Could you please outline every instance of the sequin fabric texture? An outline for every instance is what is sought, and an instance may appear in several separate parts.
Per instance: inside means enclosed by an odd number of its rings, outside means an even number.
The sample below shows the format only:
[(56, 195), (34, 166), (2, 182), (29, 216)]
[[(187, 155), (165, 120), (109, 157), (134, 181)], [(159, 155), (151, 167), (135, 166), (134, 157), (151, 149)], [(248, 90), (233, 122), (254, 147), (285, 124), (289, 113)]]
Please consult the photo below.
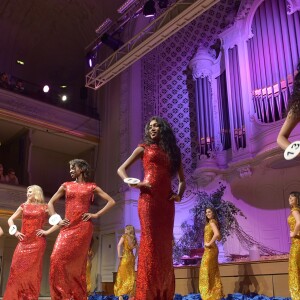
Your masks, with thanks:
[(138, 206), (138, 211), (141, 227), (141, 235), (138, 262), (136, 291), (135, 296), (135, 300), (169, 300), (173, 299), (175, 288), (175, 282), (172, 255), (173, 225), (174, 225), (174, 201), (169, 200), (171, 193), (171, 186), (170, 163), (167, 154), (156, 144), (150, 145), (138, 145), (144, 148), (144, 153), (142, 158), (145, 176), (144, 181), (150, 184), (152, 188), (141, 188)]
[(90, 249), (89, 249), (87, 258), (86, 273), (87, 292), (88, 294), (92, 292), (92, 288), (91, 275), (92, 263), (92, 259), (94, 255), (93, 251)]
[[(218, 263), (218, 248), (215, 243), (208, 248), (205, 248), (203, 256), (201, 262), (199, 278), (199, 287), (201, 298), (204, 300), (217, 300), (223, 298), (223, 292)], [(214, 234), (210, 223), (215, 223), (218, 227), (217, 221), (213, 219), (205, 226), (204, 233), (204, 242), (208, 244), (211, 240)]]
[[(291, 238), (291, 244), (289, 258), (289, 288), (292, 300), (300, 300), (300, 232), (293, 238)], [(295, 210), (299, 212), (300, 212), (300, 208), (296, 207), (298, 208), (292, 208), (291, 213), (288, 218), (288, 224), (290, 228), (290, 231), (294, 231), (294, 230), (296, 223), (295, 217), (291, 214)]]
[(56, 240), (51, 257), (50, 268), (50, 291), (52, 300), (81, 300), (86, 299), (87, 290), (86, 279), (86, 272), (87, 256), (93, 231), (93, 226), (91, 221), (82, 221), (82, 214), (89, 212), (90, 203), (93, 197), (93, 192), (96, 186), (94, 183), (85, 183), (67, 182), (62, 185), (65, 187), (65, 218), (69, 219), (70, 225), (62, 228)]
[(45, 223), (49, 213), (46, 212), (47, 206), (42, 204), (23, 203), (21, 206), (23, 210), (22, 215), (22, 227), (21, 231), (25, 236), (23, 240), (18, 243), (13, 256), (10, 272), (3, 299), (6, 300), (17, 300), (24, 299), (37, 300), (39, 296), (42, 276), (42, 267), (43, 257), (46, 246), (46, 242), (45, 238), (36, 236), (36, 230), (41, 229)]
[(116, 296), (127, 295), (132, 296), (134, 292), (135, 278), (135, 258), (133, 252), (134, 248), (130, 247), (128, 240), (128, 238), (126, 234), (123, 235), (124, 240), (122, 257), (120, 260), (120, 262), (114, 287), (114, 295)]

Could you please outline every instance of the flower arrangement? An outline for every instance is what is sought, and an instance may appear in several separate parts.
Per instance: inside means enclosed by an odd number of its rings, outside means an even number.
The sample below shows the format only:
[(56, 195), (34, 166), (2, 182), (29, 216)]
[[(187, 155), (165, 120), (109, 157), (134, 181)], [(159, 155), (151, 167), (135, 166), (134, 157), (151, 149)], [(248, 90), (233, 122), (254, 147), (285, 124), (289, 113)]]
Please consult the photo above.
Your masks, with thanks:
[(179, 263), (182, 256), (190, 253), (190, 249), (199, 248), (203, 247), (203, 239), (205, 223), (206, 222), (205, 213), (206, 208), (213, 208), (216, 212), (219, 224), (219, 226), (222, 238), (222, 243), (224, 243), (235, 227), (237, 223), (236, 216), (239, 215), (246, 218), (240, 209), (230, 202), (222, 199), (223, 198), (226, 186), (220, 183), (220, 185), (218, 189), (210, 194), (204, 191), (200, 191), (196, 193), (196, 197), (195, 206), (190, 211), (191, 215), (190, 221), (186, 221), (182, 223), (181, 227), (183, 234), (179, 240), (175, 244), (173, 252), (174, 256), (174, 262)]
[(203, 237), (203, 232), (206, 220), (205, 215), (205, 210), (208, 208), (213, 208), (216, 212), (219, 225), (220, 232), (222, 237), (222, 243), (224, 243), (235, 227), (237, 223), (236, 215), (239, 215), (246, 218), (242, 211), (238, 208), (231, 202), (222, 199), (226, 188), (221, 182), (219, 188), (215, 191), (213, 193), (209, 194), (203, 191), (199, 192), (195, 205), (191, 210), (194, 217), (194, 221), (197, 227), (202, 229), (202, 239)]
[(182, 255), (189, 255), (191, 249), (199, 248), (203, 247), (203, 241), (205, 222), (206, 222), (205, 213), (206, 208), (213, 208), (217, 215), (220, 232), (222, 237), (221, 242), (224, 244), (229, 236), (234, 233), (243, 247), (248, 250), (255, 245), (262, 255), (273, 255), (284, 254), (281, 252), (270, 248), (258, 242), (241, 228), (237, 220), (238, 215), (246, 218), (242, 211), (231, 202), (223, 199), (226, 186), (219, 182), (220, 185), (218, 189), (210, 194), (204, 191), (200, 191), (196, 193), (196, 198), (195, 205), (189, 212), (193, 215), (188, 219), (191, 221), (186, 221), (182, 223), (181, 227), (183, 234), (179, 240), (174, 244), (173, 253), (174, 264), (180, 264)]

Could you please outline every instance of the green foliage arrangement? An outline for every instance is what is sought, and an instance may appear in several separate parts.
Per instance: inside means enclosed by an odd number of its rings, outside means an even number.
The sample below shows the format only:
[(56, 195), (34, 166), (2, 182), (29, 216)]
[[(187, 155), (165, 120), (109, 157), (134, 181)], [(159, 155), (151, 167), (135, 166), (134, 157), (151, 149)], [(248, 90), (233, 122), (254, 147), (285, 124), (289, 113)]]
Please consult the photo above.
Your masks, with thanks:
[(203, 243), (204, 229), (206, 220), (205, 215), (205, 210), (208, 208), (213, 208), (216, 212), (218, 220), (220, 231), (222, 238), (222, 242), (223, 244), (234, 229), (239, 225), (236, 218), (237, 214), (246, 218), (240, 209), (236, 207), (233, 203), (222, 199), (226, 188), (221, 182), (219, 188), (211, 194), (201, 191), (196, 194), (195, 206), (190, 210), (191, 216), (188, 221), (182, 222), (181, 229), (183, 234), (179, 240), (175, 243), (173, 251), (174, 263), (180, 263), (182, 255), (189, 255), (191, 249), (199, 248), (203, 248)]

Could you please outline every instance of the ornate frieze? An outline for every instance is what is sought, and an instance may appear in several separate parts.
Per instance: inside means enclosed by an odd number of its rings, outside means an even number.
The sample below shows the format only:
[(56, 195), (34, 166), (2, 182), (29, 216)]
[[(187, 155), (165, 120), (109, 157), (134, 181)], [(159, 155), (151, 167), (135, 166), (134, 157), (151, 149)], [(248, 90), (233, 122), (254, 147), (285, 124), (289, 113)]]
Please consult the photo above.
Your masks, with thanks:
[(208, 78), (211, 83), (212, 67), (214, 63), (214, 58), (210, 52), (205, 48), (202, 46), (200, 46), (197, 51), (197, 52), (191, 61), (190, 60), (189, 66), (192, 71), (192, 74), (194, 79), (208, 77)]
[(286, 0), (287, 8), (288, 13), (287, 11), (287, 13), (290, 15), (299, 10), (300, 10), (300, 0)]

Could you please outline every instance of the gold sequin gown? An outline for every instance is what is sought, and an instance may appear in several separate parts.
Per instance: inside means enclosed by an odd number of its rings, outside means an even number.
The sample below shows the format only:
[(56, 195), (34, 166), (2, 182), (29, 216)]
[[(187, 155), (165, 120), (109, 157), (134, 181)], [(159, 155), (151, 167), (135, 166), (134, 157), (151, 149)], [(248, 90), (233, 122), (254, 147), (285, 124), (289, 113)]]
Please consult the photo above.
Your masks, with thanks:
[(94, 254), (92, 250), (89, 250), (88, 253), (86, 269), (86, 274), (87, 290), (87, 294), (90, 294), (92, 291), (91, 273), (92, 265), (92, 261)]
[[(300, 300), (300, 231), (295, 238), (291, 238), (291, 243), (289, 259), (289, 288), (292, 300)], [(288, 218), (288, 224), (290, 228), (290, 231), (294, 231), (295, 225), (296, 225), (296, 221), (292, 213), (295, 210), (299, 212), (300, 212), (300, 208), (292, 208), (291, 213)]]
[(175, 280), (172, 253), (173, 230), (175, 207), (174, 201), (169, 200), (172, 192), (171, 187), (171, 170), (170, 161), (166, 153), (155, 143), (150, 145), (140, 145), (144, 150), (142, 161), (144, 170), (144, 181), (150, 184), (152, 188), (142, 187), (140, 190), (140, 195), (138, 205), (138, 211), (141, 228), (141, 235), (138, 261), (135, 300), (173, 300), (175, 289)]
[[(218, 263), (218, 252), (219, 254), (218, 248), (215, 243), (211, 247), (205, 248), (201, 263), (200, 269), (199, 282), (199, 287), (201, 298), (204, 300), (219, 300), (224, 296), (223, 292)], [(211, 240), (214, 234), (210, 224), (209, 223), (205, 225), (204, 234), (204, 243), (209, 243)], [(217, 221), (213, 219), (209, 221), (215, 223), (218, 227)]]
[(8, 300), (37, 300), (39, 296), (42, 276), (42, 269), (43, 257), (46, 246), (46, 241), (45, 237), (38, 237), (36, 234), (36, 230), (41, 229), (45, 223), (48, 216), (47, 209), (47, 205), (28, 203), (21, 204), (23, 210), (22, 215), (22, 227), (21, 231), (25, 236), (23, 240), (19, 242), (15, 250), (12, 261), (9, 278), (6, 287), (5, 293), (3, 299)]
[(116, 296), (127, 295), (132, 296), (134, 292), (135, 278), (135, 269), (134, 271), (135, 263), (135, 257), (133, 253), (134, 248), (130, 247), (128, 240), (128, 238), (126, 234), (124, 234), (123, 237), (124, 238), (123, 251), (122, 258), (121, 258), (117, 274), (116, 281), (114, 287), (114, 295)]
[(82, 221), (82, 214), (89, 212), (89, 207), (94, 195), (95, 183), (87, 183), (67, 182), (62, 185), (65, 187), (65, 218), (69, 219), (71, 225), (62, 227), (56, 240), (51, 257), (50, 266), (50, 292), (52, 300), (85, 300), (87, 293), (86, 273), (87, 257), (93, 232), (93, 226), (91, 220), (87, 221)]

